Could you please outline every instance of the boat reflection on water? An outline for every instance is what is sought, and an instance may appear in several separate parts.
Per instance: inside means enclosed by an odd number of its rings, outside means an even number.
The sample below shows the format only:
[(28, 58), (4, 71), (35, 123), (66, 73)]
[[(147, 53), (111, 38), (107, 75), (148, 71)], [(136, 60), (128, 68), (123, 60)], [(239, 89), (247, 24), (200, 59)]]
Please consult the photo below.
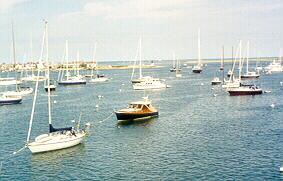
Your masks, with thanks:
[(144, 118), (132, 120), (119, 120), (117, 123), (117, 125), (118, 127), (123, 126), (129, 126), (133, 125), (138, 126), (147, 126), (153, 124), (157, 119), (157, 117), (144, 117)]
[(79, 154), (83, 154), (84, 152), (85, 145), (84, 144), (80, 144), (73, 147), (71, 147), (67, 149), (56, 150), (47, 152), (32, 154), (31, 160), (32, 166), (39, 167), (41, 167), (45, 165), (53, 165), (55, 166), (59, 164), (64, 160), (64, 161), (70, 159), (77, 158)]

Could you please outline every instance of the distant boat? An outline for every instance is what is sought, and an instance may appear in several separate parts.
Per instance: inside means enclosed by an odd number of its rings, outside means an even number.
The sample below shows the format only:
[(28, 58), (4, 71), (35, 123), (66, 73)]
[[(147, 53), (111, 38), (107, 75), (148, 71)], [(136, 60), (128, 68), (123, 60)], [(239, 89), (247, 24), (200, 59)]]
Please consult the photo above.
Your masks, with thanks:
[(172, 69), (171, 67), (170, 72), (174, 72), (179, 71), (180, 73), (181, 69), (180, 66), (178, 67), (177, 61), (175, 57), (175, 52), (173, 52), (173, 58)]
[(234, 96), (249, 95), (256, 95), (261, 94), (263, 93), (262, 89), (258, 87), (255, 85), (245, 85), (241, 84), (240, 87), (234, 88), (228, 88), (227, 90), (230, 95), (230, 96)]
[[(7, 96), (20, 96), (18, 97), (25, 96), (31, 94), (32, 94), (33, 90), (33, 88), (27, 87), (19, 87), (18, 82), (16, 81), (15, 88), (16, 89), (12, 91), (8, 91), (1, 93)], [(13, 54), (14, 62), (16, 62), (16, 53), (14, 37), (13, 24), (12, 25), (12, 38)], [(17, 72), (16, 74), (16, 78), (17, 80)]]
[[(263, 93), (262, 89), (255, 85), (245, 85), (241, 83), (241, 79), (242, 65), (242, 61), (241, 50), (242, 46), (241, 40), (239, 46), (240, 51), (239, 56), (239, 77), (237, 83), (240, 85), (237, 87), (229, 87), (228, 86), (227, 91), (230, 95), (230, 96), (234, 96), (251, 95), (256, 95), (261, 94)], [(234, 66), (233, 67), (234, 69)]]
[(241, 74), (241, 78), (247, 78), (245, 79), (250, 78), (258, 78), (260, 76), (257, 72), (253, 71), (249, 71), (249, 42), (248, 40), (247, 46), (247, 50), (246, 65), (246, 74), (245, 72), (242, 76)]
[(47, 79), (44, 83), (44, 88), (47, 93), (48, 91), (48, 87), (50, 90), (51, 91), (55, 91), (56, 90), (56, 86), (55, 81), (50, 80), (49, 83), (50, 81), (49, 85), (47, 81), (48, 81)]
[(150, 78), (146, 79), (143, 79), (143, 81), (138, 83), (133, 84), (133, 89), (136, 90), (140, 90), (157, 89), (162, 89), (167, 88), (167, 85), (159, 79), (157, 78), (148, 77)]
[(194, 66), (193, 65), (192, 72), (195, 73), (201, 73), (203, 69), (202, 68), (201, 58), (200, 45), (200, 30), (198, 30), (198, 64)]
[(14, 96), (2, 94), (1, 96), (0, 94), (0, 105), (4, 105), (17, 104), (21, 103), (22, 99), (22, 97), (20, 96)]
[(180, 64), (179, 60), (176, 60), (176, 66), (175, 77), (177, 78), (181, 78), (182, 76), (181, 71)]
[[(141, 56), (142, 58), (141, 54), (142, 42), (141, 36), (139, 40), (139, 45), (137, 51), (134, 63), (131, 77), (131, 83), (134, 84), (143, 82), (153, 77), (150, 76), (143, 76), (142, 73), (142, 60)], [(137, 59), (138, 57), (139, 54), (139, 76), (138, 78), (134, 78), (135, 71)]]
[(10, 77), (6, 77), (8, 78), (0, 78), (0, 86), (6, 86), (11, 85), (20, 84), (23, 83), (19, 80), (15, 80), (17, 79)]
[[(29, 128), (27, 138), (27, 143), (26, 145), (32, 153), (39, 153), (51, 151), (68, 148), (79, 144), (82, 142), (86, 135), (85, 131), (79, 129), (79, 123), (77, 127), (77, 128), (70, 127), (64, 128), (54, 128), (52, 124), (51, 110), (51, 106), (50, 89), (48, 89), (48, 112), (49, 128), (49, 132), (44, 134), (42, 134), (36, 137), (34, 141), (30, 141), (30, 138), (32, 127), (34, 113), (36, 101), (38, 86), (38, 80), (36, 83), (35, 93), (33, 103), (32, 111), (31, 115)], [(45, 24), (45, 29), (44, 38), (47, 39), (47, 21)], [(50, 81), (49, 76), (49, 72), (48, 75), (48, 87)], [(48, 53), (48, 43), (46, 43), (46, 48)], [(48, 61), (48, 54), (47, 56), (47, 63)], [(49, 71), (49, 65), (48, 67), (48, 73)], [(42, 52), (41, 54), (41, 59), (42, 57)], [(38, 73), (39, 75), (39, 71), (38, 69)]]
[(131, 102), (127, 108), (121, 109), (117, 111), (115, 111), (116, 116), (119, 121), (134, 121), (142, 119), (146, 119), (159, 116), (158, 115), (158, 110), (157, 110), (152, 106), (151, 101), (147, 98), (149, 97), (144, 97), (143, 100), (134, 102)]
[(69, 68), (68, 59), (68, 41), (66, 41), (66, 49), (65, 49), (67, 65), (66, 66), (66, 75), (64, 75), (64, 71), (63, 70), (61, 74), (61, 78), (58, 82), (59, 85), (75, 85), (86, 84), (86, 81), (83, 76), (79, 74), (79, 71), (77, 67), (77, 71), (76, 75), (72, 76), (70, 74), (69, 70), (68, 66)]
[(223, 82), (217, 77), (213, 77), (215, 78), (211, 81), (211, 85), (219, 85)]
[[(105, 75), (100, 75), (98, 72), (98, 61), (96, 61), (95, 64), (96, 64), (95, 67), (95, 75), (94, 72), (93, 68), (92, 71), (91, 75), (92, 75), (90, 80), (89, 81), (90, 83), (94, 83), (105, 82), (109, 80), (106, 76), (105, 78)], [(95, 44), (93, 59), (93, 61), (95, 61), (96, 47), (96, 46)]]
[(264, 67), (264, 71), (270, 74), (274, 72), (276, 73), (277, 72), (281, 72), (283, 71), (283, 67), (281, 63), (282, 61), (282, 56), (281, 49), (280, 47), (280, 51), (278, 60), (273, 60), (268, 66)]
[(223, 45), (222, 52), (221, 63), (220, 67), (220, 71), (222, 71), (222, 79), (223, 79), (221, 82), (220, 78), (215, 76), (211, 82), (211, 85), (219, 85), (223, 83), (224, 83), (224, 47)]

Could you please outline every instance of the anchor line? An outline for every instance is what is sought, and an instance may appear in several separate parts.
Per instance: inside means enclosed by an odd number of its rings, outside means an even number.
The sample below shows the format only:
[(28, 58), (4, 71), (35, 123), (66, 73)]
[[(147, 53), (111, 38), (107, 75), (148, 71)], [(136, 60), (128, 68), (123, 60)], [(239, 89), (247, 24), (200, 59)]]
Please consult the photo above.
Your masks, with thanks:
[(5, 162), (9, 162), (7, 161), (15, 155), (24, 150), (27, 146), (27, 145), (26, 143), (23, 147), (16, 151), (3, 158), (2, 159), (0, 163), (0, 174), (1, 174), (3, 166), (4, 161)]

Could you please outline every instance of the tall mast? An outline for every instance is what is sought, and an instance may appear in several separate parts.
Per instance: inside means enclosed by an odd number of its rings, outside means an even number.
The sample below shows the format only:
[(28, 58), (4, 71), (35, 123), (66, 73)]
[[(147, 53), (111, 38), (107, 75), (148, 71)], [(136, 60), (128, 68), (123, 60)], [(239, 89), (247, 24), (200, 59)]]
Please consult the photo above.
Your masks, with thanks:
[[(32, 63), (32, 67), (33, 65), (33, 37), (31, 32), (30, 48), (30, 62)], [(31, 66), (32, 76), (34, 74), (33, 70), (33, 66), (32, 68)]]
[(68, 59), (69, 59), (68, 54), (68, 40), (66, 40), (66, 46), (65, 44), (66, 48), (65, 46), (66, 52), (66, 56), (67, 66), (66, 64), (67, 67), (66, 68), (67, 80), (69, 80), (69, 70), (68, 66), (69, 68)]
[(52, 123), (51, 109), (51, 105), (50, 90), (50, 72), (49, 57), (49, 51), (48, 36), (48, 23), (49, 22), (45, 21), (45, 32), (46, 38), (45, 36), (46, 42), (46, 58), (47, 68), (48, 66), (47, 70), (48, 78), (47, 76), (48, 96), (48, 115), (49, 125), (53, 124)]
[(241, 78), (242, 64), (242, 40), (240, 40), (239, 47), (239, 79), (241, 82)]
[(79, 76), (79, 65), (80, 55), (78, 50), (77, 53), (77, 66), (76, 64), (77, 70), (77, 76)]
[(12, 40), (13, 54), (13, 66), (15, 73), (16, 82), (15, 87), (16, 85), (16, 92), (18, 89), (17, 77), (16, 64), (16, 52), (15, 43), (14, 30), (14, 26), (12, 21)]
[(249, 71), (249, 40), (247, 43), (247, 62), (246, 73), (250, 72)]
[(139, 78), (142, 78), (142, 68), (141, 55), (141, 50), (142, 52), (141, 48), (142, 40), (140, 36), (139, 45)]
[(132, 80), (134, 75), (137, 62), (137, 60), (139, 52), (139, 41), (138, 44), (135, 57), (134, 59), (134, 63), (132, 72), (131, 79)]
[(279, 59), (281, 65), (282, 57), (282, 48), (280, 46), (280, 53), (279, 51), (280, 55), (279, 53)]
[(224, 44), (222, 47), (222, 66), (221, 64), (222, 71), (223, 85), (224, 83)]
[[(38, 89), (39, 79), (40, 69), (37, 69), (37, 76), (35, 88), (35, 93), (33, 99), (32, 110), (30, 119), (29, 123), (29, 127), (28, 132), (26, 143), (28, 143), (30, 139), (31, 132), (33, 120), (34, 117), (35, 107), (37, 97)], [(43, 36), (41, 49), (40, 58), (38, 59), (42, 60), (43, 55), (43, 51), (45, 42), (45, 33), (46, 33), (44, 30)]]
[(201, 57), (200, 44), (200, 29), (198, 29), (198, 65), (201, 66)]
[[(95, 42), (93, 51), (93, 55), (92, 60), (93, 58), (93, 65), (95, 64), (95, 59), (96, 53), (97, 43)], [(94, 66), (93, 66), (92, 70), (91, 75), (92, 78), (93, 76), (94, 70)]]

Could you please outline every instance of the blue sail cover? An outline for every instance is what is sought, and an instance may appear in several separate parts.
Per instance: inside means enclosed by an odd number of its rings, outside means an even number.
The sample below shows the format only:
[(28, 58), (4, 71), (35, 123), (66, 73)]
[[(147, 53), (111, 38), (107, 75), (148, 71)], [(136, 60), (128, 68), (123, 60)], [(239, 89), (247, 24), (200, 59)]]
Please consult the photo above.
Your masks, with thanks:
[(71, 131), (72, 129), (72, 127), (60, 128), (55, 128), (51, 125), (53, 124), (49, 124), (49, 133), (61, 131)]

